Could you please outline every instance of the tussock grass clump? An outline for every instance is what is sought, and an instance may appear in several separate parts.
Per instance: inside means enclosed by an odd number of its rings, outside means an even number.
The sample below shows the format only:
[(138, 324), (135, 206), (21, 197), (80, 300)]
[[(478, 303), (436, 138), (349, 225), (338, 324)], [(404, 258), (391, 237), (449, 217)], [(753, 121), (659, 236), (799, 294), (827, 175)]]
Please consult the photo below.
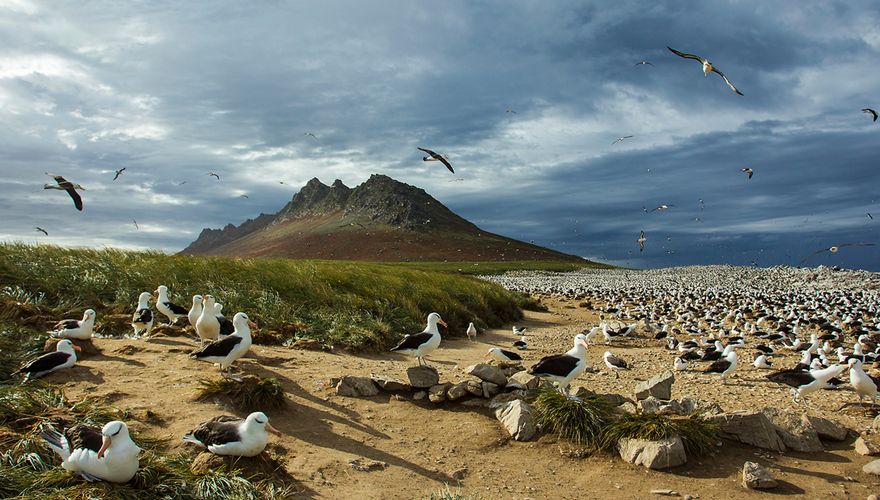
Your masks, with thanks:
[(115, 249), (69, 249), (46, 245), (0, 244), (0, 303), (0, 313), (17, 317), (38, 314), (42, 317), (81, 316), (83, 309), (94, 308), (98, 314), (98, 332), (117, 335), (130, 332), (126, 323), (114, 325), (101, 320), (111, 314), (132, 314), (139, 292), (154, 290), (159, 283), (167, 285), (173, 298), (180, 303), (188, 303), (191, 295), (211, 293), (223, 304), (228, 317), (243, 310), (265, 330), (284, 331), (284, 324), (303, 325), (296, 335), (320, 340), (323, 344), (357, 351), (385, 349), (398, 342), (402, 334), (423, 328), (427, 313), (438, 311), (450, 327), (443, 335), (462, 336), (469, 322), (474, 321), (480, 327), (495, 327), (522, 319), (521, 298), (498, 285), (460, 274), (433, 270), (430, 263), (409, 266), (363, 262), (277, 259), (247, 259), (163, 254), (159, 252), (127, 251)]
[(460, 489), (452, 489), (447, 483), (444, 487), (431, 493), (430, 497), (424, 497), (428, 500), (477, 500), (479, 497), (462, 494)]
[(605, 429), (611, 424), (613, 417), (613, 408), (606, 400), (596, 395), (587, 395), (578, 399), (572, 399), (551, 388), (545, 388), (539, 390), (531, 403), (537, 412), (537, 421), (540, 426), (559, 437), (578, 445), (593, 449), (600, 449)]
[(209, 380), (205, 379), (199, 380), (200, 389), (195, 400), (204, 401), (219, 396), (227, 399), (238, 409), (249, 412), (258, 411), (266, 411), (284, 407), (286, 403), (285, 393), (279, 381), (272, 377), (245, 376), (240, 383), (230, 379)]
[(623, 438), (631, 438), (651, 440), (658, 440), (675, 436), (681, 437), (686, 453), (696, 455), (707, 454), (714, 450), (717, 441), (718, 425), (697, 414), (684, 417), (664, 416), (653, 413), (641, 413), (637, 414), (624, 414), (605, 431), (604, 446), (610, 450)]

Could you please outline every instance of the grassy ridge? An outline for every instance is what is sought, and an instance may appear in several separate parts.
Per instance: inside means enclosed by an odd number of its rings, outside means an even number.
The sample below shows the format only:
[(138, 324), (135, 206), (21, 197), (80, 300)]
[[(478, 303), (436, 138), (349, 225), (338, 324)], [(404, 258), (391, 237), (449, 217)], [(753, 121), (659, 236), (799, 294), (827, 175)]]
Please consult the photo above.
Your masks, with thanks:
[(95, 308), (99, 325), (103, 314), (133, 313), (139, 292), (153, 290), (160, 284), (168, 285), (172, 300), (189, 307), (191, 295), (211, 293), (224, 305), (224, 313), (231, 317), (236, 311), (244, 311), (264, 328), (289, 330), (294, 324), (297, 335), (314, 338), (330, 345), (357, 350), (386, 348), (405, 333), (421, 330), (427, 313), (437, 311), (449, 325), (448, 334), (461, 336), (470, 320), (482, 327), (496, 327), (522, 318), (521, 307), (529, 303), (524, 296), (507, 291), (496, 285), (452, 273), (420, 270), (417, 266), (334, 261), (200, 257), (107, 249), (70, 249), (44, 245), (2, 244), (0, 248), (0, 300), (13, 300), (44, 313), (79, 317), (85, 308)]
[(417, 262), (383, 263), (390, 266), (429, 271), (455, 273), (471, 275), (486, 275), (501, 274), (508, 271), (549, 271), (560, 272), (573, 271), (586, 268), (597, 269), (613, 269), (614, 266), (585, 260), (580, 262), (546, 261), (499, 261), (477, 262)]

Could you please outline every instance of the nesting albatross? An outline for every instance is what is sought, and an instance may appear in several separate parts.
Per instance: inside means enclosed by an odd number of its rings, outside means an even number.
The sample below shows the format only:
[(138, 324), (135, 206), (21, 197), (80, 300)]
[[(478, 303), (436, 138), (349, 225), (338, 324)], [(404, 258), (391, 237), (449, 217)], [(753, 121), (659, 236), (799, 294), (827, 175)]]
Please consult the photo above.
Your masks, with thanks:
[(17, 372), (25, 375), (22, 383), (35, 379), (56, 371), (73, 367), (77, 360), (75, 351), (81, 350), (79, 346), (74, 345), (69, 339), (61, 339), (56, 346), (56, 351), (44, 354), (28, 362), (20, 368)]
[(282, 433), (272, 426), (269, 422), (269, 418), (262, 412), (252, 412), (245, 420), (238, 417), (225, 415), (215, 417), (199, 425), (188, 434), (183, 437), (184, 441), (206, 448), (210, 452), (217, 455), (252, 457), (257, 455), (264, 450), (268, 442), (268, 431), (281, 437)]
[(131, 439), (127, 425), (120, 421), (113, 421), (104, 425), (102, 429), (82, 424), (73, 425), (62, 434), (52, 429), (43, 431), (39, 434), (61, 458), (63, 468), (81, 476), (88, 481), (106, 481), (116, 483), (127, 483), (136, 473), (139, 467), (138, 455), (141, 450)]

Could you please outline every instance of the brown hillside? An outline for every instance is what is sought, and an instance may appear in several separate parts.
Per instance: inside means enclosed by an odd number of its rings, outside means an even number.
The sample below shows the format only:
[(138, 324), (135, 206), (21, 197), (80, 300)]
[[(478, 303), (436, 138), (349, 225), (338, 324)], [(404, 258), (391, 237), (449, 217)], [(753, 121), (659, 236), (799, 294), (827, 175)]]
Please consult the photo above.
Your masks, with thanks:
[(282, 210), (275, 214), (263, 214), (238, 226), (228, 225), (222, 229), (206, 229), (182, 252), (189, 254), (238, 256), (368, 260), (373, 261), (492, 261), (519, 260), (586, 261), (582, 258), (486, 232), (454, 213), (423, 190), (394, 180), (384, 175), (374, 175), (362, 185), (351, 189), (337, 179), (330, 187), (315, 178), (309, 181)]

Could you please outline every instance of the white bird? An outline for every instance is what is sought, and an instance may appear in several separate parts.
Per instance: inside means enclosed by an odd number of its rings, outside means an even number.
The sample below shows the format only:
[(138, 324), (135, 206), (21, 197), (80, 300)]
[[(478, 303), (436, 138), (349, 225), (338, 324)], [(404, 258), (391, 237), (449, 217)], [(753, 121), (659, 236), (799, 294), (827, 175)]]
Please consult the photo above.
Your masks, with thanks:
[(77, 361), (76, 352), (82, 349), (78, 346), (74, 345), (70, 339), (61, 339), (56, 346), (56, 351), (44, 354), (28, 362), (20, 368), (16, 373), (26, 374), (22, 383), (35, 379), (56, 371), (73, 367)]
[(521, 327), (513, 326), (512, 329), (514, 335), (516, 336), (520, 336), (524, 335), (524, 334), (527, 329), (527, 327)]
[(674, 370), (678, 371), (682, 371), (687, 370), (688, 366), (688, 364), (687, 360), (686, 360), (681, 357), (678, 357), (674, 358), (673, 366)]
[(522, 361), (522, 357), (518, 354), (514, 352), (505, 350), (498, 347), (492, 347), (487, 352), (486, 357), (490, 357), (498, 361), (506, 363), (516, 363)]
[(683, 58), (696, 60), (702, 64), (702, 68), (705, 76), (710, 72), (716, 72), (724, 81), (732, 91), (739, 95), (743, 95), (727, 78), (722, 72), (712, 65), (712, 64), (708, 59), (692, 54), (684, 53), (667, 46), (668, 49), (673, 53)]
[(188, 313), (187, 317), (190, 324), (196, 331), (198, 333), (197, 327), (197, 323), (198, 319), (202, 312), (203, 308), (203, 297), (197, 294), (192, 296), (192, 304), (191, 308)]
[(448, 327), (437, 312), (431, 312), (427, 318), (427, 324), (425, 328), (422, 332), (414, 334), (407, 334), (398, 345), (390, 350), (394, 352), (399, 352), (416, 357), (420, 366), (425, 356), (439, 347), (441, 339), (437, 324)]
[(470, 322), (466, 332), (467, 336), (469, 340), (473, 341), (477, 334), (477, 330), (473, 322)]
[(603, 356), (603, 359), (606, 366), (614, 372), (615, 378), (619, 378), (618, 372), (621, 370), (625, 370), (629, 369), (628, 365), (626, 361), (620, 358), (613, 355), (608, 351), (606, 351)]
[(735, 371), (737, 367), (737, 356), (733, 345), (728, 345), (725, 349), (724, 357), (712, 363), (703, 373), (712, 374), (719, 374), (723, 384), (726, 384), (727, 377)]
[(236, 360), (244, 356), (250, 348), (252, 341), (250, 327), (257, 327), (244, 312), (239, 312), (233, 317), (234, 333), (226, 337), (215, 341), (194, 352), (190, 356), (196, 359), (213, 363), (219, 363), (221, 372), (225, 376), (226, 372)]
[(96, 312), (92, 309), (87, 309), (84, 313), (82, 320), (68, 319), (62, 320), (58, 322), (50, 333), (53, 336), (61, 338), (68, 338), (82, 340), (86, 340), (91, 338), (93, 333), (96, 316)]
[(149, 304), (150, 300), (152, 296), (150, 292), (142, 292), (139, 296), (137, 309), (133, 315), (131, 324), (134, 330), (134, 336), (139, 337), (142, 332), (144, 336), (149, 336), (154, 320), (152, 311)]
[(170, 301), (168, 297), (168, 288), (164, 285), (160, 285), (154, 293), (157, 293), (156, 305), (157, 309), (169, 319), (170, 323), (176, 323), (178, 319), (188, 316), (188, 312), (185, 308)]
[(587, 343), (591, 343), (595, 338), (601, 331), (599, 327), (597, 326), (592, 328), (591, 328), (589, 332), (585, 334), (585, 339)]
[(257, 455), (264, 450), (268, 442), (268, 431), (281, 437), (282, 433), (271, 425), (267, 416), (261, 412), (253, 412), (244, 419), (227, 415), (215, 417), (199, 425), (188, 434), (183, 437), (184, 441), (198, 445), (217, 455), (252, 457)]
[(139, 467), (138, 455), (141, 450), (131, 439), (127, 425), (119, 420), (107, 423), (100, 431), (95, 427), (79, 424), (67, 429), (63, 435), (52, 429), (44, 430), (40, 435), (61, 458), (63, 468), (82, 477), (88, 481), (106, 481), (116, 483), (127, 483), (136, 473)]
[(203, 306), (202, 311), (197, 320), (195, 329), (202, 341), (213, 341), (218, 339), (220, 335), (220, 322), (214, 312), (216, 303), (215, 298), (209, 294), (204, 296), (203, 301)]
[(869, 397), (875, 405), (877, 401), (878, 389), (874, 380), (864, 372), (861, 361), (852, 357), (848, 363), (850, 370), (850, 383), (854, 390), (858, 393), (860, 404), (863, 404), (863, 397)]
[(756, 368), (761, 369), (767, 369), (771, 368), (772, 364), (767, 358), (765, 354), (761, 352), (757, 353), (753, 364)]
[(586, 357), (588, 345), (584, 334), (579, 334), (574, 337), (574, 344), (571, 350), (564, 353), (544, 357), (529, 369), (528, 373), (541, 378), (545, 378), (557, 383), (559, 389), (563, 394), (568, 395), (569, 386), (571, 381), (585, 371), (587, 367)]
[(513, 342), (513, 346), (519, 350), (525, 350), (528, 348), (528, 344), (525, 336), (523, 336), (517, 341)]
[(788, 385), (792, 387), (792, 396), (796, 403), (800, 397), (806, 404), (806, 396), (827, 386), (828, 381), (842, 373), (847, 367), (846, 365), (831, 365), (833, 366), (820, 370), (813, 370), (809, 371), (798, 369), (791, 369), (783, 370), (769, 374), (767, 377), (771, 381)]

